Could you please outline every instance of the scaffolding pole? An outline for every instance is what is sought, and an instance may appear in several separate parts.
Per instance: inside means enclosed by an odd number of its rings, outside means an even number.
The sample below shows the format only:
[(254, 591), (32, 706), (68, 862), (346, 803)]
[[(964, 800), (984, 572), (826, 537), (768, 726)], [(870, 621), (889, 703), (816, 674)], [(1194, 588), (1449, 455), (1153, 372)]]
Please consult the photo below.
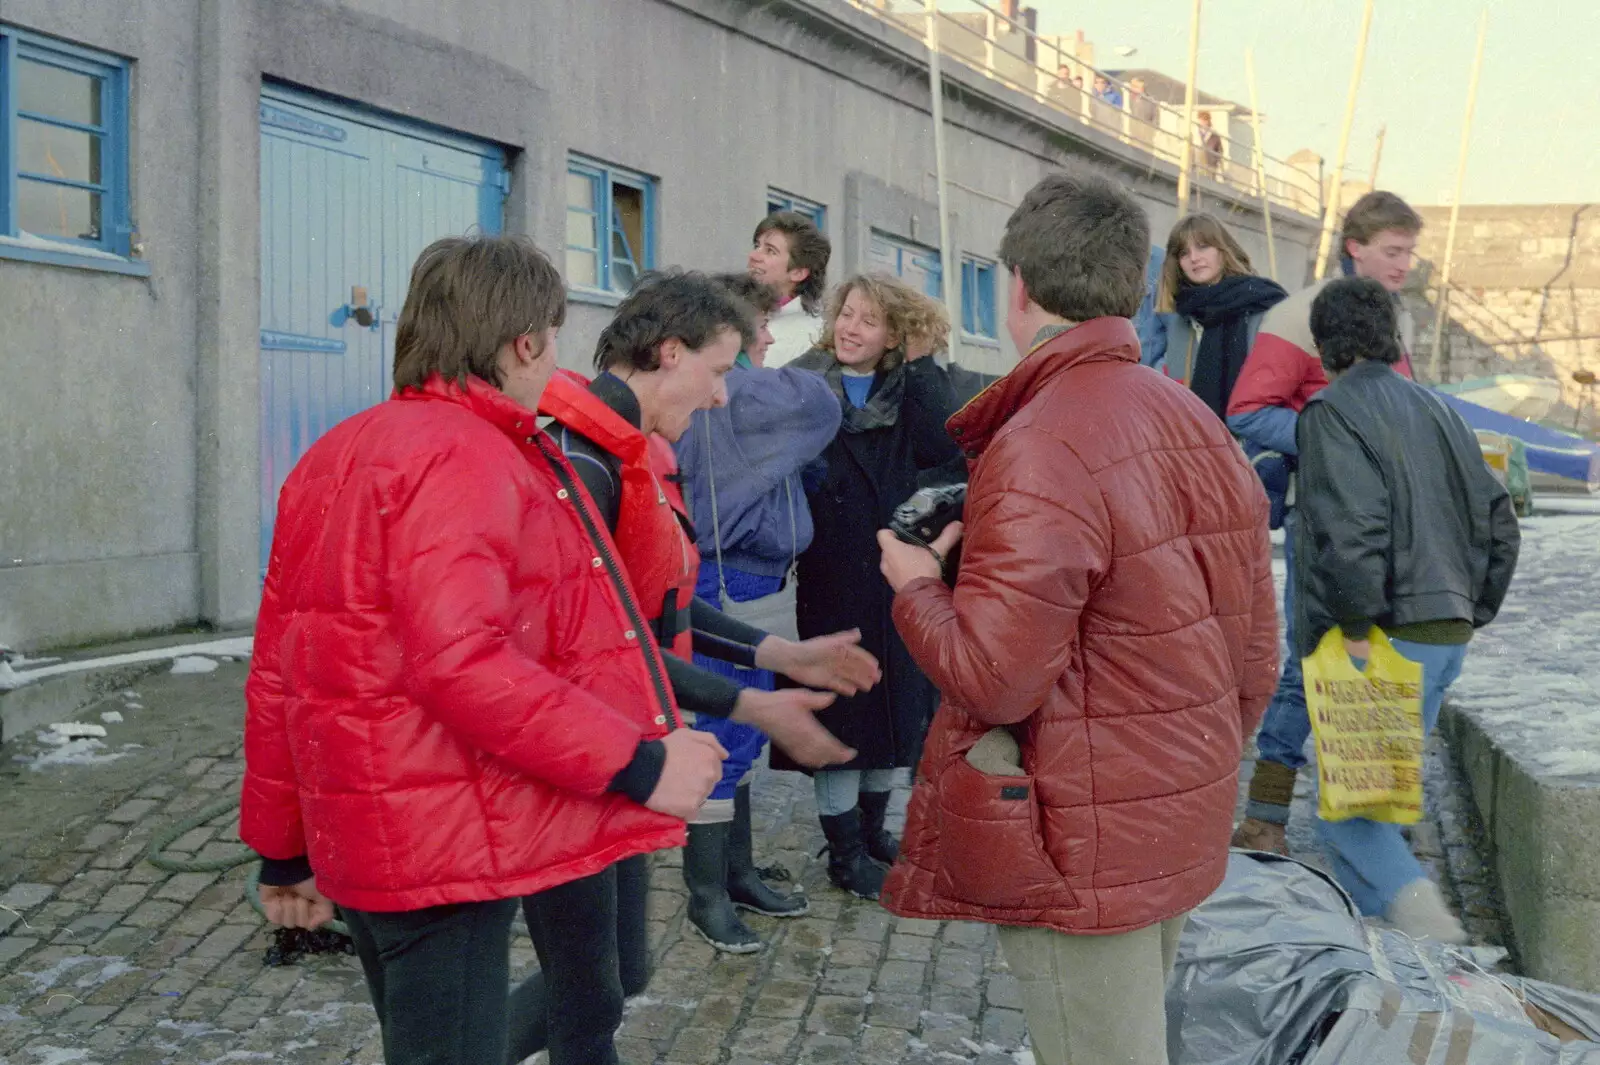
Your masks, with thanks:
[(1374, 7), (1374, 0), (1366, 0), (1363, 13), (1347, 97), (1347, 101), (1333, 173), (1333, 183), (1328, 198), (1315, 268), (1315, 279), (1327, 276), (1330, 258), (1329, 253), (1342, 205), (1343, 177)]
[(1252, 123), (1254, 134), (1254, 159), (1258, 183), (1262, 199), (1262, 208), (1269, 263), (1269, 274), (1273, 281), (1278, 281), (1276, 252), (1273, 234), (1271, 200), (1267, 189), (1256, 78), (1253, 60), (1253, 49), (1247, 48), (1245, 53), (1246, 69), (1249, 91)]
[(1180, 159), (1180, 168), (1177, 191), (1177, 214), (1180, 219), (1188, 213), (1191, 178), (1194, 160), (1196, 88), (1202, 0), (1193, 0), (1190, 33), (1190, 45), (1185, 93), (1184, 126), (1182, 133), (1183, 148)]
[(943, 95), (936, 0), (925, 0), (926, 32), (934, 141), (942, 290), (947, 312), (952, 318), (949, 336), (949, 359), (955, 361), (958, 353), (962, 323), (959, 290), (960, 276), (955, 264), (948, 205)]
[(1430, 375), (1435, 383), (1440, 382), (1440, 374), (1443, 338), (1448, 326), (1449, 284), (1465, 172), (1469, 154), (1471, 126), (1485, 45), (1488, 12), (1486, 7), (1480, 18), (1476, 48), (1468, 88), (1455, 184), (1439, 285), (1438, 301), (1430, 362)]

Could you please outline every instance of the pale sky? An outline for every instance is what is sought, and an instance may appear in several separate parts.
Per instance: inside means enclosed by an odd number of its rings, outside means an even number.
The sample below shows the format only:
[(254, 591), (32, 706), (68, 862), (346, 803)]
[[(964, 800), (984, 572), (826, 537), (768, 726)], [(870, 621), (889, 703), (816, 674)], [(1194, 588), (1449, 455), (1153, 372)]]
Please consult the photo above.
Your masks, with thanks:
[[(1582, 203), (1600, 199), (1600, 6), (1589, 0), (1426, 0), (1377, 0), (1347, 161), (1347, 177), (1365, 179), (1372, 163), (1377, 129), (1388, 124), (1378, 183), (1421, 205), (1447, 202), (1453, 188), (1478, 16), (1488, 6), (1489, 26), (1462, 203)], [(1333, 164), (1363, 7), (1361, 0), (1203, 0), (1198, 87), (1248, 106), (1244, 49), (1254, 47), (1266, 152), (1281, 159), (1307, 146)], [(1098, 67), (1154, 67), (1181, 80), (1186, 71), (1191, 0), (1023, 0), (1040, 11), (1040, 33), (1069, 34), (1081, 27), (1095, 46)], [(1130, 59), (1115, 54), (1121, 44), (1139, 49)]]

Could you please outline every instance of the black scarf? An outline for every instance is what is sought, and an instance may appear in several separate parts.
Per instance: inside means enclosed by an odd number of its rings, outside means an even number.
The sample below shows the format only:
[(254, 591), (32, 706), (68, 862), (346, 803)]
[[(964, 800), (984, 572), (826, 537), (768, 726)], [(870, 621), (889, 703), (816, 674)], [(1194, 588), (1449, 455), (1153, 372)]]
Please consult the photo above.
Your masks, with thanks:
[(1283, 288), (1269, 279), (1247, 275), (1223, 278), (1210, 285), (1184, 287), (1176, 295), (1176, 310), (1202, 327), (1202, 337), (1198, 350), (1192, 353), (1189, 367), (1190, 387), (1219, 417), (1225, 417), (1228, 402), (1248, 352), (1248, 320), (1252, 315), (1264, 312), (1288, 296)]
[(873, 389), (864, 407), (858, 408), (849, 401), (843, 386), (843, 367), (831, 353), (815, 348), (793, 361), (796, 367), (820, 372), (824, 376), (841, 405), (843, 413), (842, 432), (857, 433), (894, 426), (898, 421), (905, 391), (905, 362), (891, 370), (878, 372)]

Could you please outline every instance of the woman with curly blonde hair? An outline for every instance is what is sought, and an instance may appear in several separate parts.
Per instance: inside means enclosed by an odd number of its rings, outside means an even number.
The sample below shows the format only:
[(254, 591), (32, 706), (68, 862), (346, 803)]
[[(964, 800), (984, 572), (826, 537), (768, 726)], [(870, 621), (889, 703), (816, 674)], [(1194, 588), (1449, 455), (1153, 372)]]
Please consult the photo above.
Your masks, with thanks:
[[(912, 660), (896, 632), (891, 615), (893, 594), (879, 571), (878, 531), (886, 526), (893, 510), (924, 485), (959, 478), (960, 453), (943, 426), (956, 407), (950, 379), (930, 355), (945, 347), (951, 324), (943, 306), (887, 273), (851, 277), (832, 293), (818, 346), (791, 364), (821, 373), (831, 386), (843, 413), (841, 428), (822, 456), (823, 469), (807, 479), (807, 497), (816, 530), (798, 565), (797, 617), (800, 636), (858, 629), (863, 647), (880, 661), (884, 680), (874, 689), (838, 700), (817, 715), (826, 728), (859, 754), (848, 764), (813, 774), (820, 820), (829, 843), (829, 880), (860, 897), (877, 898), (898, 844), (882, 827), (896, 770), (916, 765), (937, 694)], [(774, 749), (771, 765), (781, 769), (803, 769)]]

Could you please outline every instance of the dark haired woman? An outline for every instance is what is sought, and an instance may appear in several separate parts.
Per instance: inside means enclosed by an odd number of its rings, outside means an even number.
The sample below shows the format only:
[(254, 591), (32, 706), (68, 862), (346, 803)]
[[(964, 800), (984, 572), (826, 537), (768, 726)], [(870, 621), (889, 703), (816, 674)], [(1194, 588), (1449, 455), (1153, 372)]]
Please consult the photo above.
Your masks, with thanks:
[(1253, 274), (1248, 255), (1221, 223), (1209, 214), (1192, 214), (1179, 221), (1168, 238), (1156, 302), (1162, 328), (1157, 330), (1160, 351), (1145, 352), (1145, 360), (1193, 390), (1221, 418), (1225, 418), (1229, 399), (1265, 312), (1288, 295), (1276, 282)]

